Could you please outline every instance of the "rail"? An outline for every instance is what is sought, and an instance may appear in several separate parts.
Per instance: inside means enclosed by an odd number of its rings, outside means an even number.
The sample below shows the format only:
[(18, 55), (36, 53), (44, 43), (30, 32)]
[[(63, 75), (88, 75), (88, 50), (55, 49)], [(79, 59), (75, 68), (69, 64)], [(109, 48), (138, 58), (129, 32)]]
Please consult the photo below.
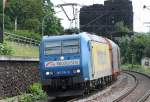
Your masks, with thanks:
[(35, 46), (39, 46), (40, 43), (41, 42), (32, 38), (28, 38), (28, 37), (18, 35), (7, 32), (4, 32), (5, 36), (5, 39), (9, 41), (18, 42), (18, 43), (27, 44)]
[(135, 82), (135, 85), (129, 90), (124, 94), (116, 99), (112, 101), (114, 102), (118, 102), (125, 98), (126, 97), (132, 92), (135, 90), (139, 82), (138, 81), (136, 78), (136, 76), (134, 76), (134, 75), (127, 72), (124, 72), (130, 75), (134, 78)]
[[(150, 95), (150, 90), (149, 90), (136, 102), (145, 102), (148, 98)], [(135, 71), (130, 71), (133, 72), (134, 72), (142, 75), (150, 79), (150, 76), (146, 74)]]
[[(134, 77), (136, 81), (136, 84), (131, 88), (131, 90), (128, 91), (125, 94), (116, 99), (116, 100), (114, 100), (113, 102), (118, 102), (120, 101), (129, 95), (129, 94), (132, 93), (132, 91), (134, 91), (139, 83), (137, 79), (136, 76), (133, 75), (134, 74), (128, 73), (128, 72), (134, 72), (134, 73), (137, 73), (142, 75), (150, 79), (150, 76), (147, 75), (136, 71), (123, 70), (126, 73)], [(150, 90), (147, 91), (141, 98), (137, 100), (137, 102), (145, 102), (148, 98), (150, 96)], [(128, 71), (128, 72), (127, 72)]]
[[(137, 86), (140, 84), (138, 79), (137, 78), (134, 74), (128, 72), (132, 72), (140, 74), (150, 79), (150, 76), (144, 74), (139, 72), (124, 70), (123, 72), (128, 74), (129, 75), (130, 75), (134, 78), (135, 82), (135, 84), (130, 88), (129, 89), (128, 91), (127, 91), (122, 95), (118, 97), (114, 100), (111, 102), (118, 102), (122, 101), (122, 100), (130, 95), (130, 93), (132, 93), (135, 89), (136, 91)], [(145, 102), (150, 96), (150, 90), (148, 90), (144, 93), (146, 94), (142, 94), (144, 95), (140, 97), (137, 101), (138, 102)], [(66, 102), (71, 102), (78, 101), (80, 99), (84, 98), (84, 96), (82, 97), (83, 96), (75, 98), (74, 98)], [(89, 95), (86, 95), (87, 98)]]

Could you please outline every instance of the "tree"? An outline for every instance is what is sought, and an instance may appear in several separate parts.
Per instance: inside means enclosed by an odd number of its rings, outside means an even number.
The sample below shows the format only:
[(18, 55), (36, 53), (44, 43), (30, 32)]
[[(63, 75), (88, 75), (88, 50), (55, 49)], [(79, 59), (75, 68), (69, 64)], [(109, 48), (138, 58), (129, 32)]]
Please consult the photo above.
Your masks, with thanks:
[(23, 14), (23, 3), (24, 5), (23, 1), (25, 0), (10, 0), (8, 3), (8, 8), (6, 8), (6, 10), (5, 14), (9, 16), (12, 22), (14, 22), (15, 28), (16, 30), (17, 28), (18, 20), (21, 25), (21, 21), (24, 19), (21, 18)]
[(35, 18), (36, 19), (26, 19), (24, 23), (25, 24), (24, 27), (25, 29), (29, 29), (28, 30), (37, 32), (39, 29), (40, 25), (40, 21), (39, 20)]
[(41, 20), (44, 14), (43, 10), (42, 9), (42, 5), (40, 0), (10, 0), (8, 3), (8, 7), (6, 11), (6, 14), (11, 18), (12, 22), (16, 23), (15, 27), (17, 27), (18, 24), (19, 26), (19, 28), (25, 28), (25, 24), (24, 24), (26, 20), (27, 19), (34, 18), (38, 18), (36, 19)]
[(115, 28), (117, 32), (127, 32), (128, 34), (129, 31), (128, 26), (127, 28), (124, 24), (124, 22), (120, 21), (121, 22), (117, 22), (115, 25)]
[(3, 33), (3, 4), (2, 0), (0, 0), (0, 43), (3, 42), (3, 37), (2, 39), (3, 35), (2, 36)]
[(59, 19), (54, 16), (52, 16), (48, 17), (45, 21), (45, 22), (44, 26), (45, 24), (44, 28), (45, 26), (44, 35), (56, 35), (61, 34), (62, 31), (63, 33), (63, 27), (61, 26), (60, 19)]
[(124, 63), (130, 63), (131, 61), (131, 50), (129, 44), (130, 46), (130, 41), (131, 39), (127, 36), (125, 36), (121, 38), (122, 39), (118, 41), (120, 42), (118, 42), (120, 47), (121, 55), (121, 62)]
[(146, 38), (147, 40), (145, 44), (146, 46), (144, 50), (144, 55), (145, 57), (149, 57), (150, 59), (150, 42), (149, 38), (150, 40), (150, 35), (148, 34)]
[(145, 57), (149, 57), (150, 59), (150, 42), (146, 47), (144, 51), (144, 53)]
[(0, 0), (0, 13), (4, 12), (3, 11), (3, 0)]
[(130, 38), (126, 36), (127, 37), (123, 37), (119, 42), (119, 45), (121, 50), (122, 60), (123, 63), (131, 63), (132, 55), (133, 55), (134, 64), (135, 63), (140, 63), (143, 56), (144, 58), (145, 56), (148, 57), (150, 56), (150, 40), (149, 42), (150, 37), (149, 35), (143, 34), (136, 34)]
[[(15, 29), (19, 29), (28, 30), (35, 32), (41, 32), (42, 22), (43, 18), (48, 14), (51, 13), (46, 20), (45, 26), (45, 35), (50, 33), (57, 34), (61, 33), (63, 30), (62, 25), (61, 27), (60, 19), (59, 19), (53, 14), (55, 13), (53, 8), (53, 4), (49, 1), (51, 0), (47, 0), (47, 4), (46, 5), (40, 0), (10, 0), (8, 3), (8, 8), (6, 10), (6, 14), (10, 19), (12, 25), (15, 25)], [(6, 28), (9, 29), (9, 28), (10, 27)], [(42, 0), (44, 1), (46, 0)]]

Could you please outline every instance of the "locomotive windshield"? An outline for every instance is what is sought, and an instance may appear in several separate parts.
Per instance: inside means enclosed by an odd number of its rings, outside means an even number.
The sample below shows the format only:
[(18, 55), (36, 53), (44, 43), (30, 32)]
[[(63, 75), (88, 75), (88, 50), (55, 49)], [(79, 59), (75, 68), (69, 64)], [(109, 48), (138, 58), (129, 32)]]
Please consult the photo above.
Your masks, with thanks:
[(60, 54), (61, 52), (61, 42), (60, 41), (54, 42), (55, 41), (51, 42), (46, 42), (45, 45), (45, 55), (56, 54)]
[(68, 40), (60, 41), (56, 41), (46, 42), (45, 45), (45, 55), (60, 54), (75, 53), (79, 53), (80, 51), (80, 46), (79, 39), (75, 39), (73, 40)]
[(79, 53), (80, 51), (79, 47), (80, 48), (79, 40), (65, 40), (67, 41), (62, 41), (62, 53)]

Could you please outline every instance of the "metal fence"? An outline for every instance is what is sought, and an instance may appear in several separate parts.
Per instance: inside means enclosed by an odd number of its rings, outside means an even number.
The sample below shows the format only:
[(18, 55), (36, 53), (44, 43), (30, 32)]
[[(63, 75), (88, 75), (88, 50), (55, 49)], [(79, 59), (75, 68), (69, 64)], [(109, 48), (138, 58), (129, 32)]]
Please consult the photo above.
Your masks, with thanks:
[(18, 42), (16, 43), (26, 44), (34, 46), (39, 46), (40, 42), (41, 41), (35, 40), (35, 39), (22, 36), (14, 34), (8, 32), (4, 32), (5, 36), (5, 38), (7, 41)]

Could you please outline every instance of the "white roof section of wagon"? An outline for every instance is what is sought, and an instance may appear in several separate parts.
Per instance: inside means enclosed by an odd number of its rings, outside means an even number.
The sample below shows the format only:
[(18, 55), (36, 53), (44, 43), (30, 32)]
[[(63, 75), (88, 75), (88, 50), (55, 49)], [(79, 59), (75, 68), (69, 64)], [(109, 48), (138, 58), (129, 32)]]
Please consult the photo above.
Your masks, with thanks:
[(91, 40), (99, 42), (108, 44), (108, 43), (104, 37), (99, 36), (92, 34), (86, 33), (90, 39)]

